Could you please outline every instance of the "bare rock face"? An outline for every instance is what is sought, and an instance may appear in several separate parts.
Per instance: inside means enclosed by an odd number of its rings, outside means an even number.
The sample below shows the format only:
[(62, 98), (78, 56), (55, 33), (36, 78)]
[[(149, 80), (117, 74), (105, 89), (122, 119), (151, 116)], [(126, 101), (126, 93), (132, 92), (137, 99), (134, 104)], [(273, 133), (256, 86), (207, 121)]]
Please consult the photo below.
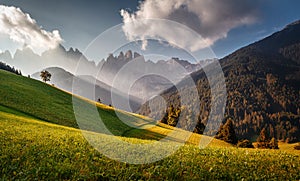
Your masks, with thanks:
[(124, 53), (121, 51), (117, 58), (119, 60), (123, 60), (124, 58)]
[(136, 52), (134, 52), (134, 58), (137, 58), (141, 56), (141, 55)]
[(130, 50), (125, 53), (125, 57), (127, 60), (131, 60), (133, 58), (132, 51)]

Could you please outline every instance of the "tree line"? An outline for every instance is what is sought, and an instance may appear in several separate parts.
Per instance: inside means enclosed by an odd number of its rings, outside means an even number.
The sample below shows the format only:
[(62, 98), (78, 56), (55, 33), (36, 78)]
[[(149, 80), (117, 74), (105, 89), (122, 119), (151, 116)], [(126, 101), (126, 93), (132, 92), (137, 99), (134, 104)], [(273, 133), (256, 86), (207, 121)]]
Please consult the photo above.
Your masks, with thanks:
[(10, 67), (12, 66), (5, 64), (7, 63), (0, 62), (0, 69), (11, 72), (12, 73), (19, 75), (22, 75), (21, 70), (15, 69), (14, 67)]
[[(191, 130), (190, 127), (192, 125), (193, 119), (197, 119), (197, 123), (193, 131), (194, 133), (203, 134), (204, 130), (205, 130), (206, 126), (201, 120), (200, 116), (197, 118), (194, 116), (186, 116), (181, 118), (186, 120), (179, 122), (180, 116), (183, 112), (187, 111), (183, 108), (176, 108), (171, 104), (167, 109), (163, 117), (160, 122), (171, 126), (176, 127), (182, 128), (186, 130)], [(215, 139), (219, 139), (242, 148), (254, 148), (254, 147), (251, 141), (247, 139), (242, 139), (244, 138), (239, 139), (236, 134), (236, 129), (234, 123), (233, 118), (227, 116), (223, 121), (215, 135)], [(276, 138), (271, 136), (272, 134), (264, 127), (260, 132), (260, 134), (256, 140), (256, 148), (273, 149), (278, 149), (278, 142)]]

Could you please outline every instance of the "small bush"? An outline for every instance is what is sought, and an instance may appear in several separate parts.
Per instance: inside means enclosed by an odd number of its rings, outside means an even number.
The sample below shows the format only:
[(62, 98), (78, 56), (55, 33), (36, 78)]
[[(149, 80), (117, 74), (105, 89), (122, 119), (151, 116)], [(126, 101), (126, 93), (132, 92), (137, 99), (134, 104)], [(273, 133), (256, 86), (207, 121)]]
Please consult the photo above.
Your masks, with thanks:
[(273, 137), (269, 143), (268, 146), (269, 149), (279, 149), (278, 145), (278, 141)]
[(299, 143), (295, 146), (294, 147), (295, 150), (300, 150), (300, 143)]
[(270, 141), (266, 141), (262, 142), (261, 140), (261, 142), (257, 142), (257, 148), (268, 149), (279, 149), (278, 145), (278, 141), (274, 138), (273, 137)]
[(251, 143), (252, 142), (246, 139), (241, 141), (240, 140), (237, 144), (237, 147), (242, 148), (254, 148), (253, 144)]

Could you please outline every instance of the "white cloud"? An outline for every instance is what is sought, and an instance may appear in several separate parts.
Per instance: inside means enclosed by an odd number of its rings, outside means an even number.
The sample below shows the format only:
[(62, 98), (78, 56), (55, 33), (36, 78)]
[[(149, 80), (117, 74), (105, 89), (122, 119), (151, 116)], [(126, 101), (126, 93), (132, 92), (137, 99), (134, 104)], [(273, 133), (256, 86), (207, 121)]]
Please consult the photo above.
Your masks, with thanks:
[(25, 13), (19, 8), (13, 7), (14, 6), (8, 7), (9, 6), (0, 5), (0, 34), (8, 35), (10, 39), (18, 43), (20, 43), (32, 49), (37, 53), (41, 53), (46, 50), (55, 48), (58, 44), (62, 42), (62, 39), (60, 35), (58, 30), (56, 30), (49, 32), (45, 30), (38, 26), (35, 20), (31, 18), (29, 14)]
[[(219, 40), (227, 37), (229, 31), (241, 25), (248, 25), (256, 22), (258, 15), (258, 9), (260, 0), (190, 0), (145, 0), (140, 5), (137, 12), (131, 13), (125, 10), (120, 11), (124, 23), (123, 30), (129, 40), (133, 40), (137, 37), (144, 41), (143, 45), (147, 45), (145, 38), (146, 39), (152, 38), (159, 39), (160, 36), (171, 43), (177, 44), (178, 43), (182, 44), (191, 51), (195, 51), (212, 45)], [(165, 19), (178, 22), (187, 26), (202, 36), (203, 40), (207, 43), (199, 42), (194, 42), (194, 37), (185, 36), (185, 32), (181, 29), (176, 29), (176, 27), (172, 27), (172, 32), (165, 30), (170, 28), (165, 27), (159, 24), (154, 24), (150, 21), (146, 19)]]

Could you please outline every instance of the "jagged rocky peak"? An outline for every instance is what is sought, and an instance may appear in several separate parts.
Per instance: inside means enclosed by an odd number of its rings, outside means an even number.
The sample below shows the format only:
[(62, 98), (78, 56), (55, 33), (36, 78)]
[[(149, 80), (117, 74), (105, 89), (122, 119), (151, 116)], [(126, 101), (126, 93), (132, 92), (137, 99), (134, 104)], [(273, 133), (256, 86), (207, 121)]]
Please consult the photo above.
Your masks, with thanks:
[(67, 52), (64, 46), (60, 44), (59, 45), (52, 49), (50, 49), (42, 53), (42, 56), (45, 56), (50, 55), (50, 56), (54, 53), (63, 53)]
[(115, 58), (111, 52), (108, 56), (107, 61), (111, 61), (115, 59)]
[(7, 60), (11, 60), (12, 58), (12, 54), (7, 50), (1, 53), (0, 54), (0, 58), (6, 59)]
[(70, 52), (75, 52), (73, 48), (72, 47), (67, 51)]
[(180, 59), (176, 57), (172, 57), (169, 61), (168, 59), (168, 63), (177, 64), (179, 64), (185, 67), (188, 66), (192, 65), (192, 63), (191, 63), (186, 60), (180, 60)]
[(43, 53), (48, 52), (67, 52), (66, 48), (62, 45), (60, 44), (59, 43), (56, 47), (52, 48), (49, 49), (43, 52)]
[[(169, 60), (166, 61), (169, 63), (173, 63), (171, 64), (177, 63), (181, 63), (180, 59), (175, 57), (173, 57)], [(183, 60), (182, 59), (182, 61), (183, 61)]]
[(36, 54), (35, 54), (31, 48), (27, 46), (25, 47), (24, 47), (21, 49), (17, 49), (14, 55), (15, 56), (22, 56), (26, 55), (35, 56), (40, 56)]
[(131, 60), (133, 57), (132, 52), (133, 51), (129, 50), (125, 53), (125, 58)]
[(71, 47), (68, 52), (69, 54), (76, 55), (82, 55), (82, 54), (76, 47), (75, 49)]
[(31, 47), (30, 47), (26, 45), (24, 45), (21, 50), (20, 48), (20, 51), (31, 53), (33, 54), (34, 52)]
[(139, 53), (135, 52), (134, 53), (134, 58), (140, 57), (141, 55)]
[(121, 51), (118, 57), (118, 60), (123, 60), (124, 58), (124, 53)]
[(124, 55), (123, 51), (120, 51), (119, 55), (118, 56), (114, 56), (114, 54), (112, 53), (109, 54), (106, 60), (111, 61), (116, 60), (120, 61), (125, 60), (129, 61), (133, 59), (141, 56), (140, 54), (136, 52), (132, 52), (131, 50), (128, 50)]
[(60, 44), (54, 49), (65, 51), (63, 52), (67, 51), (66, 50), (64, 46)]

